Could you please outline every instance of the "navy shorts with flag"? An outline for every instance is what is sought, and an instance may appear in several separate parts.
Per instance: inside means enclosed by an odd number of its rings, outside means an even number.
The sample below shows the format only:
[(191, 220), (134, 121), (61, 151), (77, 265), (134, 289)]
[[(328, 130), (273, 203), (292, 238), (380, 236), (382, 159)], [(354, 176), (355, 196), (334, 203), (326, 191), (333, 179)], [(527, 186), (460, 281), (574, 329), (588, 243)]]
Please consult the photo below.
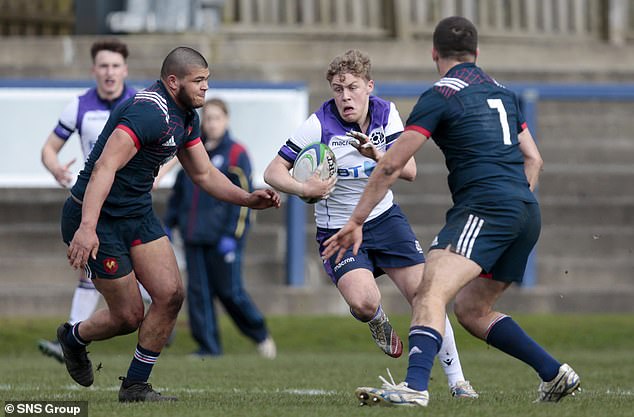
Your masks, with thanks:
[(447, 222), (430, 246), (430, 250), (451, 247), (452, 251), (474, 261), (482, 268), (484, 273), (491, 274), (494, 280), (505, 282), (522, 282), (529, 254), (538, 240), (541, 228), (541, 216), (538, 204), (515, 200), (504, 202), (483, 202), (451, 207), (446, 216)]
[[(86, 272), (87, 277), (91, 279), (95, 278), (116, 279), (127, 275), (133, 271), (130, 249), (133, 246), (155, 240), (165, 235), (163, 227), (152, 211), (143, 216), (116, 218), (103, 214), (99, 218), (96, 231), (99, 239), (99, 247), (96, 260), (89, 256)], [(61, 229), (64, 242), (69, 245), (81, 222), (82, 206), (71, 197), (69, 197), (63, 207), (61, 222)]]

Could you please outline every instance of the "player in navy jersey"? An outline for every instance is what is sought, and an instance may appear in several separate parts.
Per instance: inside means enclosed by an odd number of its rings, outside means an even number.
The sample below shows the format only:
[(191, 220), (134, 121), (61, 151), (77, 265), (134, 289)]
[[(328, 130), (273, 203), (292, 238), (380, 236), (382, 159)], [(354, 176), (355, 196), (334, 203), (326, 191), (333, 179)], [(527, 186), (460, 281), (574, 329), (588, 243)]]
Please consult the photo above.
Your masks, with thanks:
[(428, 405), (428, 384), (434, 357), (442, 344), (445, 327), (444, 317), (447, 303), (455, 298), (455, 312), (461, 324), (474, 336), (531, 366), (542, 380), (539, 389), (539, 401), (556, 401), (575, 392), (580, 387), (580, 378), (569, 365), (560, 363), (532, 339), (508, 316), (493, 309), (495, 302), (512, 283), (522, 281), (528, 257), (538, 238), (541, 222), (539, 206), (533, 194), (543, 162), (539, 152), (520, 111), (517, 98), (475, 65), (477, 54), (477, 30), (469, 20), (461, 17), (449, 17), (439, 22), (434, 31), (432, 57), (442, 78), (421, 96), (411, 113), (402, 136), (381, 159), (348, 223), (326, 243), (325, 257), (337, 254), (339, 259), (351, 245), (355, 254), (362, 242), (362, 225), (374, 206), (380, 201), (412, 155), (431, 137), (444, 153), (449, 173), (448, 181), (454, 204), (447, 214), (447, 223), (432, 242), (419, 292), (415, 300), (409, 337), (409, 365), (404, 382), (385, 381), (382, 388), (359, 387), (356, 393), (362, 404)]
[[(60, 163), (58, 155), (74, 132), (78, 133), (84, 160), (87, 158), (110, 114), (111, 110), (135, 94), (136, 90), (126, 85), (125, 80), (128, 74), (127, 64), (128, 50), (127, 45), (116, 38), (99, 40), (93, 43), (90, 50), (93, 63), (92, 72), (96, 85), (72, 100), (64, 109), (55, 128), (50, 134), (42, 148), (41, 155), (43, 164), (61, 186), (66, 187), (70, 186), (72, 180), (70, 167), (75, 161)], [(89, 317), (95, 310), (101, 296), (92, 283), (80, 270), (78, 285), (75, 289), (70, 308), (69, 323), (73, 324)], [(38, 340), (38, 347), (43, 353), (63, 362), (63, 354), (58, 341)]]
[[(184, 289), (172, 248), (153, 210), (150, 192), (161, 164), (176, 156), (187, 173), (201, 189), (219, 199), (256, 209), (279, 207), (279, 195), (272, 190), (257, 190), (250, 193), (236, 186), (212, 165), (201, 141), (198, 115), (194, 109), (203, 105), (208, 87), (209, 70), (207, 63), (200, 53), (188, 47), (180, 47), (171, 51), (163, 61), (160, 80), (113, 110), (63, 208), (61, 226), (63, 239), (69, 245), (67, 256), (71, 267), (83, 268), (106, 300), (107, 307), (96, 312), (88, 319), (72, 325), (65, 323), (58, 327), (57, 336), (62, 346), (67, 369), (72, 378), (82, 386), (91, 386), (94, 380), (92, 366), (85, 348), (90, 342), (138, 331), (138, 344), (126, 376), (122, 377), (119, 400), (123, 402), (175, 400), (175, 397), (160, 396), (147, 382), (152, 369), (173, 328), (184, 297)], [(147, 289), (153, 301), (145, 315), (137, 280)]]
[[(333, 96), (305, 121), (288, 140), (265, 171), (265, 180), (278, 190), (306, 197), (322, 197), (315, 207), (315, 218), (317, 226), (317, 241), (322, 251), (324, 242), (346, 223), (367, 184), (370, 174), (387, 149), (392, 147), (404, 128), (396, 107), (393, 103), (371, 95), (374, 85), (371, 74), (371, 62), (367, 55), (357, 50), (351, 50), (333, 59), (326, 74)], [(395, 201), (389, 189), (363, 226), (366, 234), (359, 253), (347, 252), (344, 259), (335, 261), (335, 255), (323, 260), (325, 270), (348, 304), (352, 315), (358, 320), (368, 324), (373, 340), (390, 357), (399, 357), (403, 349), (402, 341), (392, 327), (381, 304), (381, 294), (374, 278), (387, 274), (411, 305), (421, 279), (425, 260), (422, 250), (405, 216)], [(316, 174), (305, 183), (299, 183), (289, 173), (298, 154), (308, 144), (320, 141), (329, 146), (336, 156), (338, 172), (336, 186), (333, 180), (321, 181)], [(478, 394), (464, 377), (450, 323), (447, 318), (447, 337), (438, 356), (445, 372), (452, 395), (458, 398), (477, 398)], [(412, 156), (399, 176), (412, 182), (416, 175), (416, 163)]]

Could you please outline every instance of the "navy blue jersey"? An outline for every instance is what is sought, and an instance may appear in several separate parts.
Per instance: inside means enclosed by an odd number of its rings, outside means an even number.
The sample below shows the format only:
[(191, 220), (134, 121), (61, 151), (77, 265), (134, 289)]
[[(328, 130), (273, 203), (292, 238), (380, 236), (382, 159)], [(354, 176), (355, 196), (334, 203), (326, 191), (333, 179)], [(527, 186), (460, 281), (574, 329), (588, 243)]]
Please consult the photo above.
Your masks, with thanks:
[(468, 201), (498, 201), (501, 197), (529, 202), (537, 201), (530, 189), (524, 170), (524, 158), (519, 146), (518, 135), (526, 126), (516, 95), (498, 83), (473, 63), (462, 63), (452, 68), (443, 78), (422, 94), (407, 121), (405, 130), (414, 130), (432, 138), (443, 152), (449, 172), (448, 181), (454, 204), (459, 204)]
[(114, 130), (118, 128), (125, 130), (132, 138), (138, 151), (132, 159), (116, 173), (111, 189), (103, 205), (102, 213), (115, 217), (128, 217), (146, 214), (152, 210), (151, 191), (155, 177), (160, 166), (175, 156), (182, 147), (192, 146), (200, 141), (200, 131), (198, 114), (193, 110), (185, 111), (178, 107), (166, 90), (161, 81), (158, 81), (149, 88), (140, 92), (113, 110), (90, 155), (71, 192), (77, 199), (82, 200), (95, 163), (99, 159), (107, 141)]

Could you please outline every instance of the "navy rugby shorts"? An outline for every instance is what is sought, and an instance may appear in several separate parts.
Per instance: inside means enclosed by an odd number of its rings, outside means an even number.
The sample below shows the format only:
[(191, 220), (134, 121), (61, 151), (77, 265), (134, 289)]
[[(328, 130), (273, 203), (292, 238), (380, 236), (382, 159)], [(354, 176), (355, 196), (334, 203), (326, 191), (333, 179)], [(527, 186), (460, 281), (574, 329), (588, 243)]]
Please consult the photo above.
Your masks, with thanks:
[(446, 224), (431, 244), (430, 249), (443, 249), (450, 246), (453, 252), (460, 254), (477, 263), (485, 273), (495, 280), (505, 282), (522, 282), (529, 254), (537, 242), (541, 228), (541, 216), (538, 204), (516, 200), (501, 202), (474, 203), (467, 205), (454, 206), (446, 214)]
[[(376, 278), (385, 273), (383, 268), (397, 268), (417, 265), (425, 262), (423, 251), (413, 231), (401, 209), (398, 205), (393, 205), (390, 209), (363, 225), (363, 241), (356, 256), (352, 253), (352, 248), (348, 249), (339, 263), (335, 262), (336, 254), (323, 262), (324, 269), (333, 282), (337, 284), (338, 280), (348, 271), (361, 268), (370, 270)], [(323, 242), (340, 229), (333, 229), (317, 228), (316, 239), (319, 245), (319, 252), (322, 253), (324, 249)]]
[[(165, 235), (162, 225), (151, 210), (146, 216), (126, 218), (115, 218), (102, 213), (97, 224), (97, 235), (99, 239), (99, 247), (96, 260), (89, 257), (86, 272), (87, 277), (92, 279), (96, 277), (106, 279), (116, 279), (127, 275), (133, 271), (130, 249), (133, 246), (153, 241)], [(68, 246), (81, 222), (82, 206), (69, 197), (63, 207), (61, 223), (62, 238)]]

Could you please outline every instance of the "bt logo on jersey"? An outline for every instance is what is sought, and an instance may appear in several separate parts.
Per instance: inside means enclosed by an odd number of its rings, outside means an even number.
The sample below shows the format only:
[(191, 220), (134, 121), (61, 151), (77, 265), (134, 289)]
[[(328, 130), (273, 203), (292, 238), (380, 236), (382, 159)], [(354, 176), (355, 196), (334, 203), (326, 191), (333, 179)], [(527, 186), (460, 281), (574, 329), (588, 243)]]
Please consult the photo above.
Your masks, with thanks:
[(338, 177), (349, 177), (356, 178), (365, 177), (369, 177), (376, 166), (376, 162), (364, 161), (363, 165), (358, 165), (351, 167), (343, 168), (339, 168), (337, 172)]

